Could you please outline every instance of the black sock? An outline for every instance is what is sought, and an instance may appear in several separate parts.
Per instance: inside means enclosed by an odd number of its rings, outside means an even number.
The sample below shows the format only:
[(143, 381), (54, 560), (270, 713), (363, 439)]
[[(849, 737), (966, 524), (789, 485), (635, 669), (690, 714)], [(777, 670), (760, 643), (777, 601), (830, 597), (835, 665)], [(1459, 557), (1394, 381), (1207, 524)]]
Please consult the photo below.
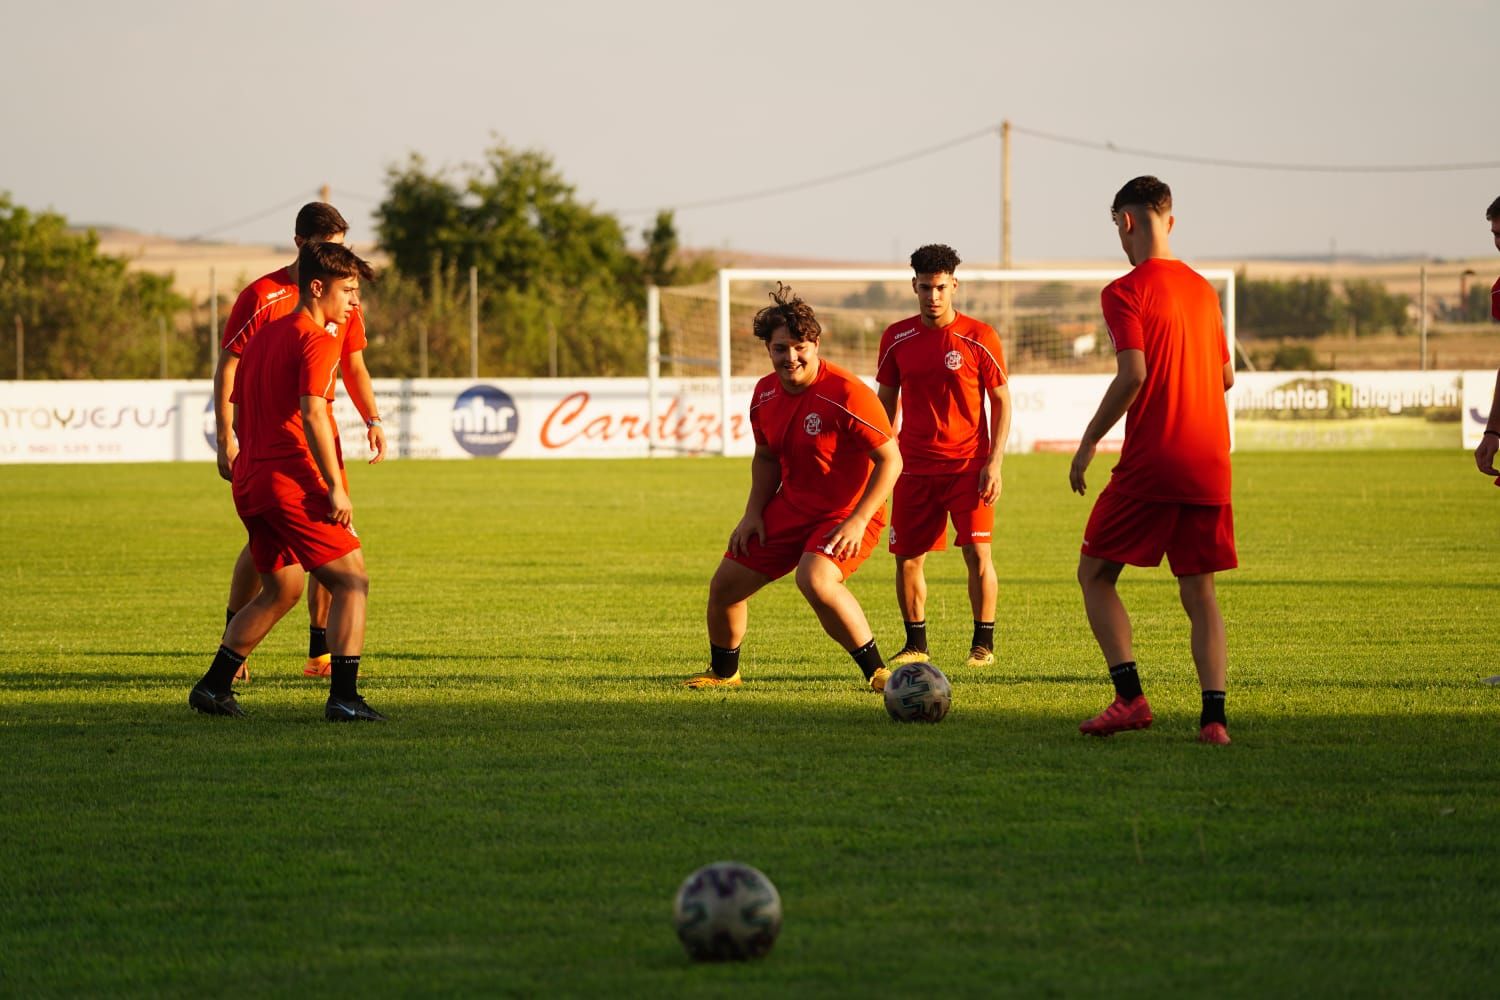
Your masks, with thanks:
[(866, 679), (872, 677), (876, 670), (884, 666), (884, 662), (878, 649), (876, 641), (873, 637), (868, 643), (850, 652), (850, 654), (863, 673)]
[(971, 646), (993, 651), (994, 646), (995, 621), (983, 622), (975, 620), (974, 625), (973, 637)]
[(329, 655), (329, 650), (326, 638), (326, 628), (309, 627), (309, 638), (308, 655), (309, 659)]
[(331, 656), (331, 675), (330, 694), (341, 700), (351, 700), (358, 697), (357, 680), (361, 655), (344, 656), (335, 654)]
[(1128, 701), (1141, 696), (1143, 693), (1135, 661), (1128, 661), (1109, 668), (1109, 673), (1117, 694), (1121, 698)]
[(920, 621), (908, 621), (904, 622), (906, 636), (904, 649), (925, 653), (928, 652), (928, 643), (925, 619)]
[(739, 647), (730, 649), (710, 644), (711, 658), (711, 671), (717, 676), (723, 678), (730, 678), (739, 670)]
[(1203, 690), (1202, 695), (1202, 707), (1200, 715), (1200, 728), (1215, 723), (1228, 726), (1225, 714), (1225, 705), (1226, 693), (1222, 691)]
[(234, 676), (246, 658), (221, 645), (210, 667), (200, 680), (197, 686), (203, 687), (217, 694), (223, 694), (231, 689)]

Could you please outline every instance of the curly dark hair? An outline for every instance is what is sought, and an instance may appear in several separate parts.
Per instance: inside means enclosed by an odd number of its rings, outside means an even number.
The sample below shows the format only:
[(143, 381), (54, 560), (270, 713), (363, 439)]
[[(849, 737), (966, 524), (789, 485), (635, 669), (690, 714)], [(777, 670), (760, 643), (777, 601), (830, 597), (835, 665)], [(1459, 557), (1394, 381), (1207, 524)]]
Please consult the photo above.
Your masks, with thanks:
[(777, 329), (786, 327), (793, 342), (820, 342), (821, 328), (812, 308), (799, 297), (793, 294), (791, 287), (778, 282), (777, 292), (768, 293), (774, 304), (763, 308), (754, 316), (753, 331), (756, 338), (768, 342)]
[(1153, 176), (1143, 175), (1128, 181), (1117, 193), (1111, 206), (1112, 217), (1128, 206), (1143, 206), (1158, 214), (1170, 213), (1172, 209), (1172, 195), (1168, 184)]
[(326, 283), (333, 278), (358, 277), (366, 281), (373, 280), (373, 270), (368, 263), (341, 244), (308, 242), (304, 244), (299, 252), (297, 264), (298, 272), (299, 292), (304, 296), (310, 296), (310, 288), (312, 280), (321, 280)]
[(1500, 198), (1496, 198), (1487, 209), (1486, 218), (1492, 221), (1500, 217)]
[(953, 274), (961, 262), (959, 255), (951, 247), (941, 244), (929, 244), (920, 247), (911, 254), (910, 262), (915, 274)]

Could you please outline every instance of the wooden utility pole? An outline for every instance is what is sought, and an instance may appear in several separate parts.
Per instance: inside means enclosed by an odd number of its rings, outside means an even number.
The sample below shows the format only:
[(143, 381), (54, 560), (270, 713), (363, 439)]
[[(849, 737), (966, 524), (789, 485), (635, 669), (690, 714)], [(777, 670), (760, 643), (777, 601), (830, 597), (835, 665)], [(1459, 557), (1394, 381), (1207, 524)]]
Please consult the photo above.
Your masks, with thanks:
[(477, 266), (471, 265), (469, 272), (470, 339), (471, 369), (471, 378), (477, 379), (479, 374), (479, 343), (477, 289)]
[(331, 189), (329, 185), (325, 183), (319, 189), (320, 200), (325, 203), (329, 203), (331, 199)]
[(15, 313), (14, 322), (16, 333), (16, 380), (24, 380), (24, 325), (20, 313)]
[(1001, 141), (1001, 256), (1000, 265), (1002, 269), (1010, 269), (1012, 265), (1011, 210), (1012, 193), (1011, 184), (1011, 147), (1010, 143), (1011, 123), (1005, 119), (1000, 127)]

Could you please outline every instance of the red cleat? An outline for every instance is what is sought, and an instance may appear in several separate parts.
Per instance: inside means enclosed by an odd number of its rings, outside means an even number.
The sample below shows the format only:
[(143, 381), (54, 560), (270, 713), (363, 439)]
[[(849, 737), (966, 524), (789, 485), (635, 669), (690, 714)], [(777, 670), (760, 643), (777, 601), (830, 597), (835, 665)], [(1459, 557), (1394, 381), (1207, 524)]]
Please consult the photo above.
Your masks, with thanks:
[(1225, 724), (1214, 722), (1202, 727), (1197, 739), (1199, 743), (1219, 745), (1228, 745), (1232, 742), (1227, 732)]
[(1149, 704), (1143, 694), (1127, 702), (1117, 695), (1114, 701), (1099, 715), (1080, 724), (1079, 729), (1082, 734), (1106, 737), (1118, 732), (1148, 728), (1152, 724), (1153, 718)]

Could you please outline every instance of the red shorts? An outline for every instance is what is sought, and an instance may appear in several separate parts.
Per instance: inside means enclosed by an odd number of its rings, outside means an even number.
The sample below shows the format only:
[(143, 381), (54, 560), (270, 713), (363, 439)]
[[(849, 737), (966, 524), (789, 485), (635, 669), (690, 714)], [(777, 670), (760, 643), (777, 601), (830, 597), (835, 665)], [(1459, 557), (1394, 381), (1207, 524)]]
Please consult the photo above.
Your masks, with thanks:
[(240, 516), (250, 536), (248, 545), (257, 573), (272, 573), (296, 562), (309, 571), (360, 548), (360, 542), (352, 527), (347, 528), (329, 520), (331, 509), (325, 496), (309, 495), (300, 504), (292, 500), (258, 513)]
[(746, 555), (736, 555), (726, 551), (724, 557), (774, 579), (785, 575), (797, 567), (804, 553), (814, 552), (833, 562), (840, 568), (843, 579), (847, 580), (874, 550), (886, 521), (884, 507), (880, 509), (867, 525), (858, 552), (844, 560), (836, 559), (823, 550), (826, 536), (844, 521), (844, 516), (811, 518), (791, 508), (778, 493), (768, 504), (763, 514), (766, 536), (765, 544), (752, 536)]
[(1165, 554), (1174, 575), (1180, 577), (1230, 570), (1238, 566), (1231, 504), (1202, 505), (1142, 500), (1124, 496), (1106, 487), (1096, 502), (1085, 529), (1081, 554), (1106, 561), (1145, 567), (1158, 566)]
[(915, 556), (945, 549), (945, 527), (950, 515), (955, 529), (954, 545), (963, 546), (973, 543), (988, 544), (993, 540), (994, 508), (981, 502), (979, 496), (980, 468), (968, 472), (933, 475), (900, 475), (893, 491), (889, 550), (899, 556)]

